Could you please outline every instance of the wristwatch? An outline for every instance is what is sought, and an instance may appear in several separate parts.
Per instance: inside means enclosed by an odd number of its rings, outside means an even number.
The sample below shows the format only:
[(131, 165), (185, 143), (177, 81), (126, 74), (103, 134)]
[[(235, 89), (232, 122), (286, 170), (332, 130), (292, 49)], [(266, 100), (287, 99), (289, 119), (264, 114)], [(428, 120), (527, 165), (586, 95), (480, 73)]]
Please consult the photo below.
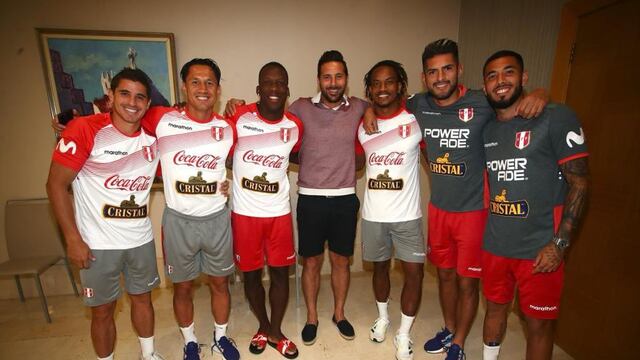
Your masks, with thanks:
[(564, 250), (569, 247), (570, 243), (569, 240), (562, 238), (556, 235), (553, 239), (553, 242), (559, 250)]

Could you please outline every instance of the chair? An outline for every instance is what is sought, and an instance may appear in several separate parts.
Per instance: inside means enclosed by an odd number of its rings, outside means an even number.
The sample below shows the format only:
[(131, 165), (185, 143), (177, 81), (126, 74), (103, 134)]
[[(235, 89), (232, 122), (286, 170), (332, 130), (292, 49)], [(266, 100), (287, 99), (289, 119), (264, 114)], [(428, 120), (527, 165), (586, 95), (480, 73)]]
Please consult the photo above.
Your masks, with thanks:
[(48, 199), (29, 199), (25, 200), (8, 200), (5, 209), (5, 234), (8, 250), (9, 260), (0, 264), (0, 276), (14, 276), (21, 302), (25, 300), (19, 276), (34, 276), (46, 321), (51, 324), (51, 319), (48, 309), (47, 301), (43, 291), (40, 275), (55, 264), (62, 263), (65, 267), (73, 288), (75, 295), (80, 296), (66, 257), (62, 242), (62, 238), (52, 213)]

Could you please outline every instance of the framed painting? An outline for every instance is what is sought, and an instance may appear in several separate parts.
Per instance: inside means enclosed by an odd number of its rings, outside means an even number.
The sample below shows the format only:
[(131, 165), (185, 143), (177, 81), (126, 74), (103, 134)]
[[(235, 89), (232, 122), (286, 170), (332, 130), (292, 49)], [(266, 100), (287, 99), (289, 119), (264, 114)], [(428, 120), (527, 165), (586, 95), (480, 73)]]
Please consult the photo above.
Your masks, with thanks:
[(98, 31), (36, 28), (39, 42), (48, 95), (50, 111), (52, 116), (65, 111), (72, 111), (78, 115), (87, 115), (110, 111), (110, 103), (107, 95), (112, 77), (125, 67), (142, 69), (152, 79), (151, 99), (152, 105), (171, 106), (178, 102), (177, 91), (174, 37), (172, 33)]

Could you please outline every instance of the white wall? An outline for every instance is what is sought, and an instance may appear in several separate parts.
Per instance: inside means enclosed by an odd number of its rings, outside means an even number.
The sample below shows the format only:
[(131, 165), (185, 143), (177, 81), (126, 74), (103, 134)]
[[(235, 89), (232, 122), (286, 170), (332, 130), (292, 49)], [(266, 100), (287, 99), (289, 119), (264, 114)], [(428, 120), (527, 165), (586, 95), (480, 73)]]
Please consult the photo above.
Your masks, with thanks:
[[(0, 30), (4, 52), (1, 58), (0, 77), (4, 85), (0, 105), (0, 203), (4, 204), (8, 198), (46, 197), (45, 184), (54, 140), (49, 124), (49, 109), (35, 31), (36, 27), (131, 31), (171, 32), (175, 34), (178, 67), (193, 57), (212, 57), (222, 68), (222, 105), (230, 96), (254, 100), (259, 66), (271, 60), (281, 61), (289, 70), (292, 99), (316, 93), (316, 66), (318, 58), (325, 49), (340, 49), (350, 66), (350, 94), (363, 96), (362, 76), (376, 61), (389, 58), (405, 64), (410, 80), (410, 92), (419, 90), (420, 55), (425, 44), (439, 37), (458, 38), (460, 1), (411, 0), (390, 2), (385, 0), (326, 0), (321, 2), (246, 0), (228, 1), (110, 0), (71, 0), (65, 1), (22, 0), (2, 3), (0, 7)], [(45, 291), (50, 294), (70, 292), (61, 268), (44, 275)], [(156, 233), (164, 202), (161, 192), (152, 195), (151, 214)], [(17, 297), (12, 280), (0, 280), (0, 298)], [(4, 236), (4, 207), (0, 207), (0, 262), (7, 258)], [(354, 270), (362, 270), (359, 252), (354, 257)], [(26, 294), (33, 294), (33, 288), (25, 281)], [(291, 173), (291, 180), (294, 184), (298, 174)], [(425, 198), (429, 195), (424, 181)]]

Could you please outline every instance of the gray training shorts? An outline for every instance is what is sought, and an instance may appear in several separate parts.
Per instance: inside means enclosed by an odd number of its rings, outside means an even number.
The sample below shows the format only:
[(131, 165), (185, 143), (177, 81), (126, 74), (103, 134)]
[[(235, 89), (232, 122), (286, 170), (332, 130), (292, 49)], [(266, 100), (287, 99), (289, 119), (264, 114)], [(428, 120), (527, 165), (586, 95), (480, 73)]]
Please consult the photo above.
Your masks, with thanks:
[(182, 214), (167, 207), (165, 208), (162, 221), (163, 244), (165, 259), (165, 271), (168, 277), (174, 282), (182, 282), (192, 280), (198, 277), (201, 272), (214, 276), (227, 276), (235, 272), (233, 257), (233, 244), (229, 209), (225, 206), (221, 211), (202, 217), (196, 217)]
[(363, 219), (361, 225), (363, 256), (363, 260), (377, 262), (389, 260), (393, 253), (392, 246), (395, 250), (395, 257), (400, 260), (407, 262), (418, 263), (425, 263), (425, 242), (423, 232), (423, 227), (422, 218), (408, 221), (387, 223), (381, 222), (372, 222)]
[(98, 306), (116, 301), (121, 296), (120, 279), (120, 274), (124, 273), (125, 287), (127, 293), (134, 295), (144, 294), (159, 286), (160, 282), (158, 274), (155, 247), (155, 242), (151, 241), (135, 248), (120, 250), (91, 250), (95, 260), (91, 262), (89, 268), (80, 270), (80, 275), (83, 288), (83, 301), (88, 306)]

